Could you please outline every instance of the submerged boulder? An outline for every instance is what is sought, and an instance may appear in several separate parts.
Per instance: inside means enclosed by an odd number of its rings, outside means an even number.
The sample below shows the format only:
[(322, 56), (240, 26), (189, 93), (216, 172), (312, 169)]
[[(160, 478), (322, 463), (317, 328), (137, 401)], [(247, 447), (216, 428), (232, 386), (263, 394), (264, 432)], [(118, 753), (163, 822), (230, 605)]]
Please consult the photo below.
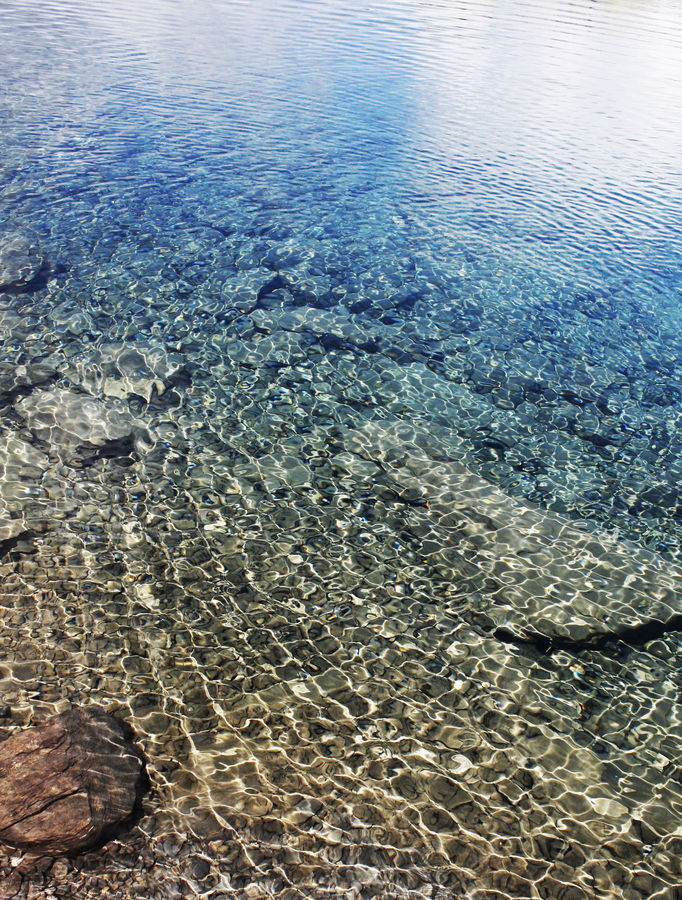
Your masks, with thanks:
[(26, 489), (28, 483), (38, 484), (43, 474), (49, 467), (48, 458), (43, 452), (28, 442), (17, 432), (8, 431), (0, 442), (0, 546), (3, 542), (13, 540), (24, 532), (42, 531), (44, 527), (44, 509), (40, 503), (41, 495), (35, 495)]
[(41, 725), (19, 732), (0, 744), (0, 840), (12, 846), (50, 855), (75, 854), (100, 843), (133, 815), (144, 785), (144, 764), (136, 747), (126, 736), (120, 722), (99, 709), (92, 707), (72, 710), (53, 717)]
[(109, 400), (125, 400), (136, 394), (150, 403), (154, 388), (160, 397), (174, 381), (186, 362), (182, 356), (157, 343), (139, 341), (134, 344), (119, 342), (100, 343), (86, 358), (74, 360), (66, 374), (70, 382), (94, 396), (103, 396)]
[(128, 437), (134, 432), (135, 420), (127, 405), (120, 400), (103, 400), (75, 391), (52, 386), (31, 393), (16, 404), (15, 408), (38, 438), (49, 443), (54, 447), (70, 451), (82, 444), (90, 444), (96, 447)]
[(29, 235), (18, 233), (0, 238), (0, 290), (15, 290), (24, 288), (36, 277), (43, 267), (45, 259), (36, 243)]
[(512, 497), (448, 456), (447, 446), (440, 446), (435, 434), (399, 420), (370, 421), (343, 436), (346, 450), (368, 460), (381, 462), (383, 479), (394, 488), (395, 496), (413, 502), (412, 519), (419, 519), (419, 531), (435, 565), (457, 565), (474, 573), (483, 598), (473, 612), (502, 639), (581, 649), (615, 639), (648, 639), (669, 629), (682, 627), (682, 568), (647, 549), (620, 539), (589, 522), (575, 522)]

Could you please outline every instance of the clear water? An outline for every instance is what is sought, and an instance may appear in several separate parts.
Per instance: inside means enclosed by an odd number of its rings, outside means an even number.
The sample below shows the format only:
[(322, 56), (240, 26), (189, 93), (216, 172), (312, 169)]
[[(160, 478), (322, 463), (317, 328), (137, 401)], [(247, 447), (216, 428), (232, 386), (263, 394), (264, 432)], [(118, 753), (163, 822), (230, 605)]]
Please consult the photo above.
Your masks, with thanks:
[(674, 898), (681, 889), (682, 725), (678, 708), (682, 601), (682, 139), (682, 12), (675, 2), (267, 2), (41, 3), (0, 3), (0, 401), (1, 701), (12, 713), (0, 722), (3, 735), (75, 703), (105, 704), (131, 723), (149, 760), (152, 791), (132, 839), (146, 862), (131, 868), (125, 838), (67, 872), (24, 865), (17, 883), (50, 897), (63, 881), (74, 896), (159, 897)]

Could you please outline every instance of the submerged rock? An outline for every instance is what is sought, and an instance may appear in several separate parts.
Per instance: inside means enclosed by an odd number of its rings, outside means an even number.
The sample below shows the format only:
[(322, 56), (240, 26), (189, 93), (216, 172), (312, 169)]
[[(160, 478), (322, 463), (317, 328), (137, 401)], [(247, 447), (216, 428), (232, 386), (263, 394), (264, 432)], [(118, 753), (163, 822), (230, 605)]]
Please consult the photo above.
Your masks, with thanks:
[(53, 717), (41, 725), (19, 732), (0, 744), (0, 840), (12, 846), (50, 855), (74, 854), (100, 843), (132, 816), (141, 794), (144, 782), (144, 766), (137, 748), (127, 739), (120, 722), (98, 709), (93, 707), (73, 710)]
[(72, 449), (83, 443), (99, 446), (128, 437), (134, 431), (135, 421), (126, 404), (119, 400), (100, 400), (88, 395), (57, 387), (52, 387), (35, 391), (16, 404), (16, 409), (39, 439), (64, 449)]
[(502, 638), (575, 647), (594, 646), (612, 638), (630, 639), (682, 626), (682, 569), (655, 553), (622, 540), (588, 523), (577, 523), (510, 496), (457, 462), (451, 461), (435, 435), (398, 420), (367, 423), (345, 436), (346, 450), (380, 463), (399, 497), (410, 491), (421, 500), (416, 513), (431, 527), (424, 530), (435, 562), (440, 561), (439, 550), (454, 545), (486, 580), (488, 601), (484, 616)]
[(0, 406), (11, 404), (16, 399), (29, 393), (37, 387), (51, 383), (56, 378), (56, 370), (53, 366), (43, 363), (16, 365), (12, 362), (2, 361), (0, 365)]
[(16, 234), (0, 239), (0, 290), (20, 289), (25, 287), (38, 275), (44, 264), (44, 258), (39, 248), (32, 238), (25, 234)]
[[(43, 530), (36, 519), (40, 519), (40, 510), (36, 508), (36, 500), (40, 500), (40, 490), (37, 486), (44, 472), (49, 466), (48, 459), (40, 450), (33, 446), (16, 433), (5, 431), (0, 442), (0, 542), (12, 540), (27, 531)], [(34, 486), (30, 491), (26, 488), (31, 482)]]
[(122, 342), (101, 343), (93, 352), (92, 356), (74, 363), (67, 373), (67, 377), (74, 384), (94, 395), (102, 395), (110, 400), (124, 400), (135, 394), (150, 402), (154, 388), (160, 397), (174, 381), (186, 362), (180, 354), (168, 351), (163, 345), (151, 343), (138, 343), (133, 346)]
[(255, 309), (250, 315), (257, 327), (270, 330), (306, 331), (318, 336), (327, 335), (337, 339), (337, 341), (361, 347), (365, 346), (372, 337), (367, 325), (359, 326), (347, 316), (335, 312), (309, 307), (284, 311)]

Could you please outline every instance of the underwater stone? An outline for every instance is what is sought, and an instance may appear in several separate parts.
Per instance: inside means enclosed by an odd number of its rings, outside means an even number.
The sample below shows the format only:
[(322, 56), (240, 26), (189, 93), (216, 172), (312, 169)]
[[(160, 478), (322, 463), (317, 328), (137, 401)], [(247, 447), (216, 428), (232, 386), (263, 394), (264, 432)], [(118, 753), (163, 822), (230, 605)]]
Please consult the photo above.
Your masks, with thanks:
[(137, 748), (126, 736), (120, 722), (98, 709), (93, 707), (71, 710), (51, 718), (41, 725), (19, 732), (0, 744), (0, 840), (12, 846), (55, 855), (78, 853), (102, 841), (131, 817), (142, 791), (144, 780), (144, 766)]
[(38, 362), (30, 365), (17, 365), (6, 362), (0, 362), (0, 405), (11, 404), (17, 398), (28, 394), (36, 387), (48, 384), (56, 377), (56, 369), (48, 364)]
[(306, 331), (316, 335), (331, 335), (339, 340), (360, 346), (364, 345), (368, 339), (368, 328), (357, 324), (348, 317), (337, 313), (310, 307), (284, 311), (258, 309), (252, 312), (251, 317), (257, 327), (271, 330)]
[(22, 288), (29, 284), (40, 271), (44, 263), (44, 257), (35, 243), (28, 235), (20, 234), (15, 234), (0, 240), (0, 289), (13, 289)]
[(682, 569), (653, 552), (621, 540), (589, 523), (579, 524), (508, 495), (460, 463), (448, 459), (447, 449), (439, 446), (435, 435), (403, 421), (368, 422), (344, 436), (346, 450), (372, 462), (380, 461), (386, 475), (400, 490), (417, 489), (429, 502), (419, 511), (422, 519), (431, 523), (444, 547), (458, 546), (491, 584), (490, 605), (485, 614), (503, 639), (535, 642), (541, 640), (561, 646), (597, 646), (610, 638), (628, 639), (638, 633), (660, 632), (680, 626), (682, 597)]
[(71, 449), (80, 444), (87, 443), (98, 446), (130, 436), (137, 421), (125, 403), (118, 399), (99, 400), (88, 395), (56, 387), (51, 387), (41, 390), (36, 390), (16, 404), (16, 408), (31, 429), (40, 439), (65, 449)]
[(158, 344), (137, 342), (134, 346), (119, 342), (102, 343), (90, 357), (74, 362), (66, 374), (73, 384), (94, 395), (104, 395), (107, 399), (124, 400), (135, 394), (150, 402), (154, 388), (160, 397), (181, 370), (185, 361), (182, 356)]
[(4, 434), (0, 447), (0, 541), (12, 540), (27, 530), (36, 531), (36, 521), (27, 522), (27, 511), (35, 505), (36, 492), (26, 490), (26, 483), (39, 480), (49, 464), (47, 458), (41, 451), (24, 440), (16, 433)]

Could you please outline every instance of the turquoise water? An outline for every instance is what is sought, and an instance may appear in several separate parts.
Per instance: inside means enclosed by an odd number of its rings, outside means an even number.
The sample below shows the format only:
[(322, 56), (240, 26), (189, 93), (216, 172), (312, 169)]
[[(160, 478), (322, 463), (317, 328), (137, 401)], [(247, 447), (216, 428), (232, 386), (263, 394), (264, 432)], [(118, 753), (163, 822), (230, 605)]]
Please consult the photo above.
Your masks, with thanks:
[[(111, 896), (314, 897), (671, 897), (679, 890), (680, 732), (678, 705), (682, 598), (682, 140), (682, 13), (674, 2), (268, 3), (10, 3), (0, 3), (0, 428), (0, 560), (3, 582), (0, 693), (13, 712), (5, 732), (82, 701), (111, 707), (132, 724), (149, 760), (153, 790), (139, 832), (154, 853), (150, 888), (112, 874)], [(182, 854), (168, 854), (169, 836), (184, 835), (187, 861), (203, 854), (211, 873), (198, 881)], [(91, 874), (72, 876), (74, 896), (92, 895)]]

